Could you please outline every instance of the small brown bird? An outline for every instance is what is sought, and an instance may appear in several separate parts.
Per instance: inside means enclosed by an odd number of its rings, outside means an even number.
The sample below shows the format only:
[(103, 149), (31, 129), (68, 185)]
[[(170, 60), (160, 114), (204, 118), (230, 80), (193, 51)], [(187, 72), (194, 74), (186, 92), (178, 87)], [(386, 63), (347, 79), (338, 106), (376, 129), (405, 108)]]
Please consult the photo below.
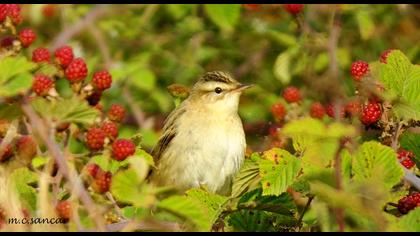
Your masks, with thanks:
[(173, 186), (183, 191), (195, 187), (205, 186), (211, 192), (226, 195), (230, 194), (233, 178), (243, 163), (246, 143), (242, 122), (238, 114), (239, 99), (242, 91), (252, 86), (241, 84), (232, 78), (229, 74), (218, 71), (205, 73), (192, 88), (190, 94), (168, 117), (163, 128), (163, 133), (152, 152), (157, 169), (151, 173), (151, 182), (157, 185)]

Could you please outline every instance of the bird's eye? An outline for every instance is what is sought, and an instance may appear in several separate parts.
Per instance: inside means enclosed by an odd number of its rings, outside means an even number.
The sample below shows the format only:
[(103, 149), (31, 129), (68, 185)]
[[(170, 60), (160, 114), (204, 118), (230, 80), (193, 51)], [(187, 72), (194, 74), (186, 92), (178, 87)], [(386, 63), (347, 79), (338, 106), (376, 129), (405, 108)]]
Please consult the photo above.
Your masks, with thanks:
[(219, 94), (223, 91), (222, 88), (218, 87), (216, 87), (215, 90), (216, 93)]

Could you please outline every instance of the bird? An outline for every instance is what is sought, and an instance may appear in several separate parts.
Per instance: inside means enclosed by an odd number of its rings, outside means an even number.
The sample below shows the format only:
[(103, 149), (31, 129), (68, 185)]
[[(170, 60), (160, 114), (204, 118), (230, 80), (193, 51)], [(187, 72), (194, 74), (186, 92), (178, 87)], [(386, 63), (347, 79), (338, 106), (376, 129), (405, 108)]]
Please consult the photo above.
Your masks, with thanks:
[(228, 73), (220, 71), (213, 71), (203, 74), (193, 86), (188, 97), (173, 110), (165, 120), (161, 135), (157, 143), (152, 150), (151, 154), (154, 160), (156, 168), (150, 173), (150, 183), (159, 186), (172, 186), (181, 191), (185, 191), (189, 189), (205, 187), (209, 192), (221, 195), (230, 195), (232, 186), (232, 181), (244, 162), (246, 146), (246, 140), (242, 122), (238, 112), (240, 97), (243, 91), (253, 86), (241, 84)]

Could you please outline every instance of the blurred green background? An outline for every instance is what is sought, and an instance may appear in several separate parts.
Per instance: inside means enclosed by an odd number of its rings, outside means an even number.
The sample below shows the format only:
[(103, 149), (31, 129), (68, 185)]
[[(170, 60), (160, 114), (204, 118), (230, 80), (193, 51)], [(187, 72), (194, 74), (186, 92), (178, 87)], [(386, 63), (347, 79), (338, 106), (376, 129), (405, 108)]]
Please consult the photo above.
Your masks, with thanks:
[[(242, 96), (240, 109), (250, 146), (256, 151), (265, 150), (270, 143), (269, 129), (275, 122), (270, 112), (270, 106), (277, 102), (284, 102), (280, 92), (289, 84), (300, 88), (304, 97), (302, 108), (306, 109), (312, 101), (327, 102), (339, 92), (346, 98), (354, 95), (354, 86), (349, 72), (351, 63), (356, 60), (374, 61), (378, 59), (382, 51), (391, 48), (400, 49), (416, 64), (420, 59), (420, 31), (418, 27), (420, 20), (420, 5), (399, 4), (395, 5), (305, 5), (299, 16), (288, 13), (281, 4), (274, 4), (251, 6), (237, 4), (223, 5), (176, 4), (167, 5), (48, 5), (25, 5), (23, 9), (26, 19), (23, 26), (33, 27), (38, 34), (38, 39), (28, 53), (40, 45), (54, 49), (65, 44), (72, 46), (76, 55), (85, 58), (88, 64), (90, 76), (95, 70), (106, 68), (110, 70), (114, 82), (112, 88), (104, 93), (101, 103), (106, 110), (112, 103), (121, 103), (129, 112), (120, 131), (120, 137), (128, 137), (139, 132), (143, 135), (143, 146), (148, 150), (156, 143), (164, 119), (174, 107), (174, 101), (166, 87), (174, 83), (190, 86), (205, 72), (215, 70), (227, 71), (240, 81), (257, 85)], [(62, 96), (72, 95), (66, 80), (59, 80), (57, 88)]]

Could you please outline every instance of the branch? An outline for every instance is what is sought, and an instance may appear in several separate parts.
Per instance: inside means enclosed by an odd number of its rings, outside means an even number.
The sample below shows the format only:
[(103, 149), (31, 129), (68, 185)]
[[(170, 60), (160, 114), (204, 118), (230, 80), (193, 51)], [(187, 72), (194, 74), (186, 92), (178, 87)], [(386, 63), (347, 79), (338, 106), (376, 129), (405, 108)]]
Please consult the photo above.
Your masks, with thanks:
[(29, 121), (35, 132), (37, 132), (41, 139), (47, 147), (49, 152), (54, 158), (64, 178), (66, 178), (69, 182), (70, 186), (79, 197), (81, 201), (85, 206), (88, 212), (94, 221), (100, 231), (105, 231), (105, 222), (100, 211), (97, 210), (93, 201), (86, 190), (78, 177), (72, 172), (70, 170), (67, 164), (65, 157), (52, 137), (48, 133), (48, 127), (27, 102), (28, 101), (24, 101), (21, 105), (24, 114), (28, 117)]
[(309, 207), (311, 203), (314, 198), (314, 196), (310, 196), (308, 199), (308, 200), (303, 210), (300, 215), (299, 219), (298, 220), (298, 227), (300, 228), (298, 228), (300, 232), (302, 222), (304, 215), (309, 208)]
[[(340, 191), (341, 189), (342, 191), (342, 184), (341, 163), (341, 158), (340, 154), (343, 149), (344, 149), (346, 140), (345, 138), (341, 138), (339, 142), (340, 143), (338, 148), (335, 154), (335, 160), (334, 164), (335, 174), (336, 189)], [(334, 209), (336, 220), (339, 227), (339, 232), (344, 232), (345, 225), (344, 218), (344, 209), (342, 208), (338, 208)]]

